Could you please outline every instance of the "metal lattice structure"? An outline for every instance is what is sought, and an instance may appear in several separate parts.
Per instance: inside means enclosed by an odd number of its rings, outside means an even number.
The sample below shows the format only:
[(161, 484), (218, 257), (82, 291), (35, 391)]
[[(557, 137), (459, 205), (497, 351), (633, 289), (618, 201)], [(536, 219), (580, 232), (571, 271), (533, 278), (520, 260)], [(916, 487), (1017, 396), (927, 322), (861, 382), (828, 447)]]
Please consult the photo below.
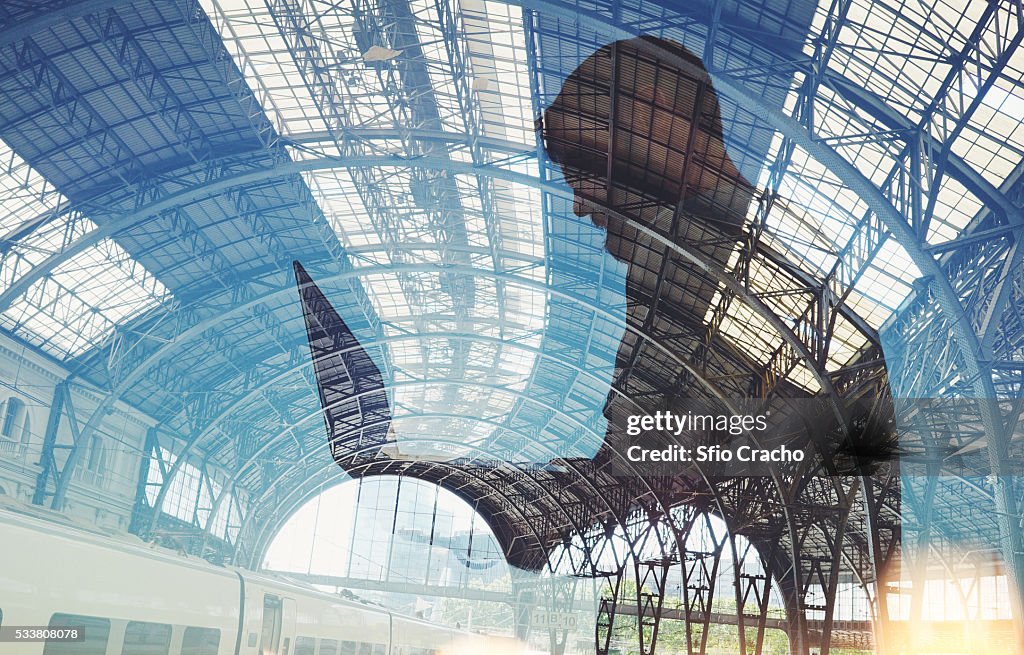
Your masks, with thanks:
[[(121, 441), (131, 497), (131, 530), (216, 561), (258, 567), (273, 536), (302, 503), (349, 477), (393, 473), (433, 481), (471, 503), (488, 521), (513, 566), (601, 580), (596, 651), (607, 654), (615, 627), (630, 616), (639, 652), (654, 653), (662, 621), (685, 620), (688, 652), (705, 652), (712, 625), (735, 626), (741, 652), (762, 652), (766, 629), (785, 629), (794, 654), (845, 646), (896, 652), (913, 644), (905, 622), (924, 619), (928, 581), (940, 569), (961, 580), (1005, 575), (1009, 623), (1024, 624), (1024, 490), (1019, 422), (1024, 373), (1021, 156), (1024, 152), (1024, 10), (1013, 0), (872, 3), (865, 0), (697, 2), (530, 0), (145, 0), (54, 0), (0, 5), (0, 330), (62, 375), (38, 401), (48, 407), (34, 451), (22, 449), (36, 505), (65, 509), (101, 442), (119, 441), (108, 417), (125, 407), (148, 418), (144, 442)], [(753, 191), (735, 207), (727, 237), (653, 230), (661, 219), (677, 224), (692, 208), (661, 202), (635, 181), (668, 175), (671, 144), (637, 138), (626, 146), (650, 167), (630, 177), (608, 161), (594, 179), (608, 194), (588, 205), (637, 229), (630, 270), (608, 257), (600, 232), (573, 216), (575, 197), (534, 127), (580, 61), (607, 44), (639, 34), (673, 39), (701, 57), (721, 101), (727, 152)], [(711, 483), (617, 471), (599, 452), (606, 437), (601, 412), (608, 390), (626, 412), (651, 412), (667, 380), (676, 393), (719, 401), (815, 399), (842, 415), (852, 403), (892, 393), (903, 460), (862, 475), (749, 476)], [(693, 63), (653, 45), (609, 59), (612, 79), (633, 85), (604, 115), (578, 107), (615, 153), (614, 126), (657, 135), (659, 66), (694, 72)], [(870, 617), (844, 620), (838, 588), (852, 586), (867, 598)], [(698, 548), (687, 537), (714, 515), (727, 529)], [(673, 571), (682, 576), (683, 606), (665, 606), (666, 578)], [(622, 300), (639, 275), (654, 292), (639, 308)], [(713, 590), (727, 568), (734, 594), (727, 612)], [(782, 598), (784, 617), (769, 611), (772, 595)], [(902, 594), (911, 597), (907, 612), (889, 605)], [(615, 362), (620, 342), (629, 346), (629, 362)]]

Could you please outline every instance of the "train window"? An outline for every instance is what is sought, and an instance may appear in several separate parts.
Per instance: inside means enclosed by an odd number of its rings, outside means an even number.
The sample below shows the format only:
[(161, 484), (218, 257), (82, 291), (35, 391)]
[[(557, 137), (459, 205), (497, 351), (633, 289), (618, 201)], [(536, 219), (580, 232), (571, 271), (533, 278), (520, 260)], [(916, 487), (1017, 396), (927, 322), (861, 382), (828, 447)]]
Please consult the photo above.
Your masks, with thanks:
[(360, 643), (359, 646), (358, 655), (372, 655), (372, 645), (368, 643)]
[(338, 655), (338, 643), (336, 640), (328, 639), (323, 639), (320, 643), (319, 651), (317, 655)]
[(316, 641), (314, 638), (300, 636), (296, 638), (294, 655), (315, 655)]
[(83, 629), (84, 639), (80, 641), (46, 642), (42, 655), (105, 655), (110, 629), (110, 621), (106, 619), (95, 617), (56, 613), (50, 618), (49, 627), (77, 627)]
[(171, 625), (132, 621), (127, 623), (121, 655), (168, 655), (172, 630)]
[(385, 646), (381, 644), (374, 644), (373, 647), (373, 652), (372, 650), (373, 655), (386, 655), (386, 650), (387, 650)]
[(355, 655), (356, 653), (357, 646), (356, 642), (346, 641), (342, 643), (340, 655)]
[(219, 647), (220, 633), (219, 629), (215, 629), (192, 627), (186, 627), (182, 644), (181, 655), (216, 655)]

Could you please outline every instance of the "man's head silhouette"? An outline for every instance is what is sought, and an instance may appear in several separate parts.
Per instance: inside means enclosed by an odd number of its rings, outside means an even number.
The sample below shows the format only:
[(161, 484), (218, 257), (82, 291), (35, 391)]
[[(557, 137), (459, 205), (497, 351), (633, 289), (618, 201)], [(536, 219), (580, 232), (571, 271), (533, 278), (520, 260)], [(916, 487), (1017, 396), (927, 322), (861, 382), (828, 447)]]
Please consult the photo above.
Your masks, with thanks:
[[(752, 194), (751, 185), (742, 177), (726, 152), (718, 97), (700, 58), (675, 42), (648, 36), (610, 43), (587, 57), (565, 81), (560, 93), (541, 118), (541, 135), (550, 158), (559, 164), (575, 195), (574, 212), (581, 217), (589, 215), (596, 226), (607, 229), (606, 248), (621, 261), (632, 262), (637, 232), (615, 215), (621, 213), (638, 220), (627, 208), (642, 198), (670, 207), (689, 205), (718, 236), (737, 235)], [(685, 237), (688, 226), (662, 226), (639, 220), (671, 237)]]

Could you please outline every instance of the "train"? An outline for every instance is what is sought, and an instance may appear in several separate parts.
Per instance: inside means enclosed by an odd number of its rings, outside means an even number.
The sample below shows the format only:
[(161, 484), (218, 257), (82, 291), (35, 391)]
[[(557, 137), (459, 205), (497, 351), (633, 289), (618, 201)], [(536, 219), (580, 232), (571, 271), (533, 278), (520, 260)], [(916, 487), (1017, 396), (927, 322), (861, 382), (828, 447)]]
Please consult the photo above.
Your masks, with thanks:
[(143, 542), (135, 537), (105, 535), (0, 508), (0, 654), (27, 655), (464, 655), (514, 651), (507, 640), (453, 629), (388, 611), (377, 605), (332, 594), (277, 576), (213, 564)]

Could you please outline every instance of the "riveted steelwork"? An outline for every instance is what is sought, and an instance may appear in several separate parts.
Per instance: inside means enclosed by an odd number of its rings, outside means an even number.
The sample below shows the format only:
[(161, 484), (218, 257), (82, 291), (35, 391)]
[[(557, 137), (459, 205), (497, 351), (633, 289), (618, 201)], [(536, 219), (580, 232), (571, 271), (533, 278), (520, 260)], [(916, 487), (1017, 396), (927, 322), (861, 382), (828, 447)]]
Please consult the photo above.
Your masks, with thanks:
[[(606, 523), (606, 529), (612, 529), (621, 524), (625, 532), (625, 540), (633, 554), (635, 562), (640, 562), (639, 557), (643, 550), (653, 544), (657, 544), (655, 552), (669, 552), (673, 549), (668, 547), (671, 540), (665, 541), (664, 535), (652, 529), (658, 524), (660, 513), (653, 507), (631, 513), (629, 519), (622, 518)], [(642, 635), (645, 643), (652, 644), (656, 638), (656, 627), (660, 611), (659, 594), (663, 594), (663, 577), (658, 574), (660, 567), (669, 565), (665, 562), (661, 562), (654, 569), (647, 565), (641, 569), (639, 563), (632, 567), (635, 576), (639, 576), (638, 584), (643, 584), (646, 578), (649, 582), (652, 576), (656, 583), (654, 588), (657, 593), (637, 591), (641, 594), (636, 615), (639, 617), (638, 638)], [(801, 586), (795, 587), (799, 590), (793, 600), (797, 607), (808, 605), (804, 597), (817, 576), (817, 582), (834, 586), (838, 573), (839, 567), (838, 558), (845, 557), (849, 559), (858, 557), (844, 552), (839, 543), (833, 542), (833, 557), (837, 562), (826, 566), (821, 559), (809, 559), (809, 567), (805, 573)], [(810, 550), (809, 538), (812, 533), (817, 534), (822, 529), (819, 523), (809, 521), (803, 524), (802, 532), (798, 532), (795, 527), (791, 530), (798, 550), (806, 547)], [(614, 496), (620, 496), (615, 500), (611, 501), (611, 507), (626, 507), (631, 503), (630, 498), (641, 498), (645, 496), (627, 490), (620, 481), (614, 491)], [(610, 598), (605, 598), (602, 603), (602, 617), (599, 621), (599, 625), (608, 625), (610, 630), (614, 628), (613, 610), (613, 604), (620, 601)], [(837, 503), (836, 514), (843, 518), (848, 511), (852, 503), (850, 499), (856, 496), (857, 490), (856, 485), (845, 495), (841, 496), (832, 503)], [(823, 608), (826, 612), (826, 618), (820, 625), (827, 631), (829, 627), (832, 607), (827, 605)], [(841, 537), (845, 528), (845, 519), (840, 518), (835, 521), (835, 532)], [(532, 477), (537, 482), (535, 475), (521, 477), (518, 486), (522, 488)], [(595, 544), (587, 549), (596, 557), (600, 557), (600, 550)], [(736, 497), (736, 501), (747, 500), (749, 491)], [(769, 496), (771, 492), (767, 489), (761, 488), (757, 491), (762, 495)], [(607, 633), (603, 633), (599, 631), (599, 647), (601, 641), (607, 637)], [(324, 352), (323, 358), (333, 357), (333, 351)], [(711, 613), (705, 612), (703, 617), (710, 622)], [(758, 592), (762, 594), (767, 594), (767, 585)], [(737, 507), (734, 501), (722, 506)], [(746, 635), (741, 621), (740, 625), (741, 634)], [(348, 402), (345, 397), (341, 397), (338, 402)], [(825, 530), (826, 540), (831, 530)], [(742, 595), (738, 590), (737, 597), (742, 599)], [(763, 600), (758, 602), (758, 608), (763, 604)], [(309, 310), (316, 311), (314, 304)], [(548, 529), (544, 528), (541, 533), (547, 533)], [(318, 319), (317, 325), (321, 325), (320, 321), (325, 319)], [(738, 571), (736, 579), (741, 579)], [(335, 330), (343, 325), (339, 323)], [(550, 511), (544, 516), (551, 516)], [(718, 549), (719, 558), (722, 550)], [(816, 519), (821, 520), (820, 514)], [(645, 575), (640, 574), (643, 569)], [(326, 325), (329, 319), (322, 324)], [(494, 517), (495, 513), (489, 514)], [(698, 600), (700, 595), (698, 589)], [(386, 468), (387, 464), (382, 463)]]
[[(87, 303), (65, 274), (98, 251), (150, 292), (147, 301), (88, 349), (57, 355), (100, 399), (87, 415), (76, 411), (65, 381), (53, 395), (34, 501), (61, 507), (85, 445), (114, 406), (136, 405), (156, 421), (141, 447), (132, 530), (208, 557), (258, 567), (273, 535), (305, 500), (347, 476), (333, 463), (317, 426), (327, 411), (350, 409), (333, 435), (360, 475), (399, 473), (455, 488), (493, 522), (511, 561), (532, 569), (569, 570), (601, 586), (595, 641), (602, 654), (623, 638), (641, 653), (655, 652), (667, 621), (685, 621), (686, 650), (705, 653), (716, 626), (733, 626), (741, 652), (762, 653), (769, 630), (785, 629), (794, 654), (850, 646), (898, 649), (904, 636), (890, 625), (890, 589), (908, 585), (911, 617), (925, 617), (924, 590), (940, 566), (952, 577), (960, 547), (999, 548), (1019, 620), (1022, 560), (1020, 474), (1006, 465), (1020, 457), (1024, 275), (1019, 174), (999, 172), (1020, 145), (993, 156), (991, 171), (977, 154), (995, 98), (1017, 94), (1022, 13), (1019, 1), (983, 2), (947, 41), (928, 17), (890, 8), (892, 23), (881, 30), (858, 0), (820, 2), (817, 29), (809, 28), (813, 3), (758, 3), (750, 13), (713, 0), (681, 13), (667, 3), (538, 1), (501, 3), (505, 29), (523, 31), (524, 68), (514, 72), (530, 120), (541, 112), (574, 58), (613, 39), (647, 31), (687, 41), (739, 107), (736, 147), (766, 180), (736, 242), (658, 243), (644, 252), (653, 292), (643, 317), (627, 315), (624, 336), (636, 344), (611, 394), (641, 412), (654, 402), (659, 378), (672, 379), (674, 392), (719, 398), (828, 396), (840, 412), (846, 401), (881, 395), (975, 399), (906, 408), (905, 464), (858, 477), (680, 482), (650, 477), (627, 482), (585, 455), (559, 462), (545, 435), (585, 448), (604, 437), (566, 388), (601, 388), (602, 324), (620, 319), (598, 293), (615, 275), (562, 224), (573, 199), (531, 132), (495, 129), (493, 93), (514, 104), (496, 70), (514, 59), (482, 45), (478, 36), (499, 23), (471, 2), (277, 1), (240, 9), (214, 2), (143, 2), (134, 8), (92, 0), (0, 8), (0, 40), (12, 110), (0, 134), (26, 161), (2, 164), (10, 179), (30, 168), (53, 182), (31, 193), (42, 205), (2, 226), (0, 305), (4, 328), (35, 344), (29, 307), (60, 307), (68, 330), (77, 324), (68, 307)], [(487, 436), (465, 460), (404, 462), (379, 457), (391, 419), (381, 393), (336, 386), (337, 400), (316, 405), (317, 383), (289, 276), (294, 258), (307, 264), (349, 326), (351, 341), (337, 352), (355, 375), (370, 368), (394, 394), (433, 382), (449, 394), (450, 410), (395, 404), (402, 419), (475, 427)], [(798, 191), (816, 184), (840, 197), (829, 210), (850, 216), (817, 263), (796, 246), (819, 247), (817, 232), (803, 242), (778, 238), (787, 220), (813, 233), (817, 197), (801, 206)], [(929, 69), (927, 90), (908, 95), (910, 75), (886, 48), (856, 40), (862, 29), (891, 40), (894, 26), (917, 22), (925, 53), (905, 58)], [(393, 353), (411, 343), (446, 353), (445, 368), (404, 383)], [(510, 219), (510, 188), (530, 190), (542, 220), (537, 253), (517, 244), (529, 225)], [(259, 82), (259, 53), (289, 63), (294, 107)], [(632, 189), (621, 216), (634, 222), (659, 209), (675, 224), (689, 219), (681, 204), (665, 208)], [(247, 11), (277, 38), (252, 51), (230, 28)], [(888, 307), (865, 299), (895, 262), (907, 262)], [(873, 621), (843, 618), (844, 589), (863, 592)], [(192, 475), (201, 490), (172, 516), (173, 481)], [(508, 459), (531, 452), (551, 465), (485, 467), (486, 451)], [(473, 417), (457, 400), (485, 395), (504, 410)], [(614, 152), (624, 107), (613, 93), (607, 132)], [(68, 52), (102, 71), (103, 85), (75, 73)], [(533, 366), (514, 384), (498, 378), (527, 357)], [(735, 317), (774, 333), (762, 348)], [(609, 188), (628, 183), (608, 159), (603, 176)], [(957, 475), (935, 476), (939, 461), (963, 461)], [(123, 116), (111, 110), (112, 89), (131, 99)], [(185, 69), (198, 90), (186, 100), (179, 82)], [(353, 229), (352, 207), (364, 208), (367, 228)], [(538, 299), (539, 324), (527, 322), (529, 298)], [(566, 635), (551, 632), (551, 652), (566, 648)], [(613, 51), (613, 80), (629, 58)], [(712, 535), (701, 547), (687, 540), (697, 532)], [(866, 66), (889, 81), (858, 77)], [(979, 568), (961, 584), (979, 586)], [(382, 277), (399, 285), (382, 296)], [(64, 419), (74, 440), (57, 436)]]

